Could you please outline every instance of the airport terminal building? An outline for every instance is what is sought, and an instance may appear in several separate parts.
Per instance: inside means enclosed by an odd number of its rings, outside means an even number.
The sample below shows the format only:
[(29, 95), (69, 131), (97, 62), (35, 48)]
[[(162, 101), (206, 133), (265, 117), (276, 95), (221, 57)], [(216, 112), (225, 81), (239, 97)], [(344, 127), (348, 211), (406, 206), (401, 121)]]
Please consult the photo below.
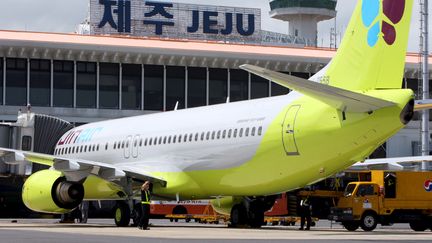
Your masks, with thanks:
[[(178, 109), (183, 109), (287, 94), (290, 90), (239, 69), (240, 64), (252, 64), (308, 79), (326, 65), (336, 53), (335, 49), (319, 48), (310, 43), (317, 43), (297, 36), (280, 34), (261, 30), (261, 9), (140, 1), (106, 1), (90, 0), (89, 18), (77, 34), (45, 33), (18, 31), (0, 31), (0, 121), (15, 121), (18, 110), (30, 103), (34, 112), (56, 116), (76, 124), (80, 124), (107, 119), (173, 110), (178, 102)], [(398, 156), (402, 155), (409, 156), (408, 150), (402, 151), (398, 146), (406, 146), (413, 153), (413, 141), (419, 139), (418, 122), (414, 122), (387, 144), (387, 155)], [(419, 54), (407, 54), (404, 87), (418, 90)]]

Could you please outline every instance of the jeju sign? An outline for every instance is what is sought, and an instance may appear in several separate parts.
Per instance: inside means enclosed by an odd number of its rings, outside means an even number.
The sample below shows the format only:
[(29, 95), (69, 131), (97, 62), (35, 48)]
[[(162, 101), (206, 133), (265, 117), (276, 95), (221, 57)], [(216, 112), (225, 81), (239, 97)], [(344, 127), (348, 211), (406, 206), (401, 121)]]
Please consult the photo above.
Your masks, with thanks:
[(100, 35), (121, 35), (176, 38), (231, 41), (255, 42), (260, 40), (261, 22), (261, 14), (260, 9), (248, 8), (227, 7), (166, 2), (138, 0), (90, 0), (90, 30), (91, 34)]

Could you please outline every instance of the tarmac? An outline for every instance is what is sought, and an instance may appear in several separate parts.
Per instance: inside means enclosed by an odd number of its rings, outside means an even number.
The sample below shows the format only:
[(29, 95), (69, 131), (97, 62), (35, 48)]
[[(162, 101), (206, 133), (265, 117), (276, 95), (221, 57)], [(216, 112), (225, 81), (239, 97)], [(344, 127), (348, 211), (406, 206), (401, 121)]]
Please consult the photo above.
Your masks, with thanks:
[(309, 231), (299, 231), (297, 226), (265, 226), (260, 229), (237, 229), (229, 228), (223, 224), (214, 225), (194, 223), (172, 223), (167, 220), (151, 220), (151, 229), (145, 231), (132, 227), (119, 228), (115, 226), (112, 219), (90, 219), (87, 224), (59, 224), (57, 219), (19, 219), (15, 221), (11, 219), (0, 219), (0, 242), (5, 243), (44, 243), (51, 242), (68, 243), (87, 242), (102, 243), (118, 242), (122, 243), (135, 242), (156, 242), (160, 243), (171, 242), (248, 242), (348, 242), (369, 242), (373, 241), (386, 242), (432, 242), (432, 234), (430, 230), (423, 232), (413, 232), (407, 224), (399, 224), (392, 226), (378, 226), (374, 232), (365, 232), (360, 229), (354, 232), (350, 232), (344, 229), (338, 224), (333, 224), (328, 221), (320, 221)]

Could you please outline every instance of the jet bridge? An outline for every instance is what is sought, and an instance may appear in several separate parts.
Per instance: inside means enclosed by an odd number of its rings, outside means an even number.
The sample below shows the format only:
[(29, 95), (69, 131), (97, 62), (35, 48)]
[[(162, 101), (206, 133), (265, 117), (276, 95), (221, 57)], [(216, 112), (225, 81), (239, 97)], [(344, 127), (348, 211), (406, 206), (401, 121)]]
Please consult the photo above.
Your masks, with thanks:
[[(30, 107), (26, 112), (18, 111), (17, 122), (0, 123), (0, 146), (2, 147), (27, 151), (31, 151), (48, 154), (53, 154), (57, 142), (63, 134), (73, 128), (73, 124), (58, 118), (46, 115), (36, 114), (30, 111)], [(46, 168), (46, 166), (33, 164), (6, 165), (0, 158), (0, 175), (28, 175), (36, 171)]]

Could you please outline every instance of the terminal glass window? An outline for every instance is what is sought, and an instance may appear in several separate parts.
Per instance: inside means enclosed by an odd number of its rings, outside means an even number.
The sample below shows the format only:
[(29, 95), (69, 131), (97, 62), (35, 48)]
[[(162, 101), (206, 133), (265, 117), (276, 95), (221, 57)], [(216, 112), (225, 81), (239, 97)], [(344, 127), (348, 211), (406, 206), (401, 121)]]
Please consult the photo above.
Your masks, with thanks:
[(291, 75), (294, 76), (305, 79), (309, 79), (310, 77), (309, 73), (301, 72), (291, 72)]
[(144, 109), (146, 110), (163, 111), (163, 92), (164, 66), (156, 65), (145, 65), (144, 72)]
[(206, 104), (206, 99), (207, 69), (205, 68), (192, 67), (188, 67), (188, 106), (189, 108), (201, 106), (205, 106)]
[(73, 99), (74, 77), (74, 63), (71, 61), (54, 61), (54, 71), (53, 75), (54, 83), (53, 101), (55, 107), (73, 107)]
[(228, 80), (228, 74), (227, 69), (223, 69), (211, 68), (209, 70), (209, 104), (216, 104), (225, 103), (227, 98)]
[(6, 66), (6, 104), (8, 105), (25, 106), (27, 102), (27, 59), (8, 58)]
[(77, 62), (77, 67), (76, 100), (76, 104), (78, 108), (96, 108), (96, 63), (90, 62)]
[(100, 63), (99, 66), (99, 107), (103, 109), (119, 109), (119, 65), (112, 63)]
[(0, 57), (0, 104), (3, 104), (3, 86), (4, 82), (3, 77), (3, 58)]
[(166, 69), (166, 110), (173, 110), (177, 102), (179, 102), (178, 109), (183, 109), (185, 106), (185, 67), (175, 66), (167, 66)]
[(246, 100), (248, 99), (248, 91), (249, 77), (249, 73), (245, 71), (237, 69), (231, 69), (230, 72), (230, 101), (232, 102)]
[(271, 91), (271, 96), (276, 96), (285, 95), (289, 93), (289, 89), (286, 88), (278, 84), (272, 82)]
[(252, 74), (251, 77), (251, 99), (254, 99), (268, 97), (269, 93), (269, 82), (268, 80)]
[(51, 76), (51, 64), (50, 60), (31, 60), (30, 63), (30, 104), (34, 106), (50, 106), (50, 98)]
[(122, 67), (122, 109), (135, 110), (141, 109), (141, 98), (142, 86), (141, 88), (142, 67), (141, 65), (131, 64), (123, 64)]

